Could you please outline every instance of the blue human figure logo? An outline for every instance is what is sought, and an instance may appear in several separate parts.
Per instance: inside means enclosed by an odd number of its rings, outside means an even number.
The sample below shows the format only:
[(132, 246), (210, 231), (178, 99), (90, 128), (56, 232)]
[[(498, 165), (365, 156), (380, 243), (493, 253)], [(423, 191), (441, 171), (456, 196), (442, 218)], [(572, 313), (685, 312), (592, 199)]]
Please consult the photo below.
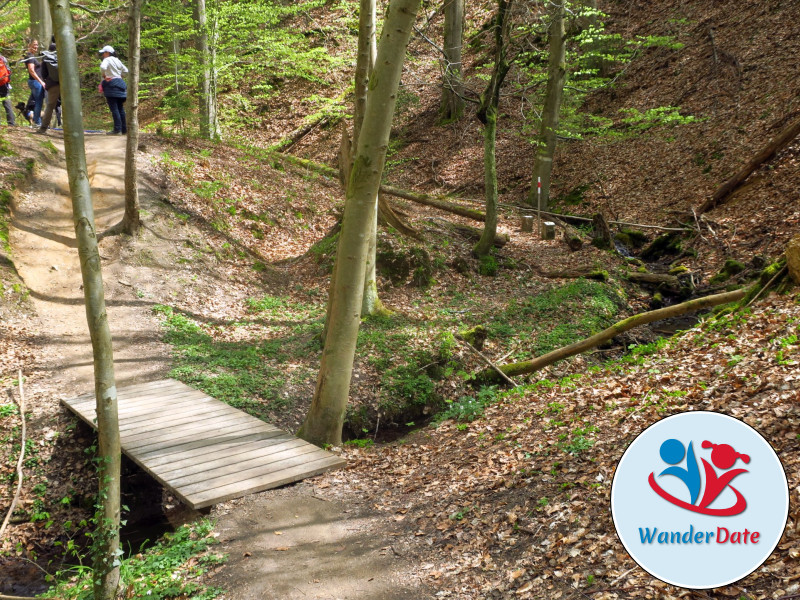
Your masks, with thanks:
[[(690, 494), (690, 504), (694, 505), (699, 495), (701, 487), (701, 479), (700, 472), (691, 441), (687, 451), (684, 447), (683, 443), (676, 439), (668, 439), (661, 444), (660, 451), (661, 458), (668, 464), (673, 465), (662, 471), (658, 476), (668, 475), (672, 475), (677, 477), (682, 480), (687, 487)], [(686, 468), (677, 466), (686, 456)]]

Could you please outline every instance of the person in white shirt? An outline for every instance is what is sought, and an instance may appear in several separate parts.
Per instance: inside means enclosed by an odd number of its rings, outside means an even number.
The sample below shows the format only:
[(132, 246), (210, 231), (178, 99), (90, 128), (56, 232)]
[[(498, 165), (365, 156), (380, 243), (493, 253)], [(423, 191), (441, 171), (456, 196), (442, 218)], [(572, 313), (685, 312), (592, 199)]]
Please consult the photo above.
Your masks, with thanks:
[(109, 135), (118, 135), (127, 133), (126, 115), (124, 109), (124, 104), (127, 97), (127, 87), (122, 77), (129, 72), (127, 68), (115, 55), (114, 48), (107, 45), (98, 51), (103, 57), (100, 67), (102, 77), (101, 88), (111, 111), (113, 122), (113, 130), (108, 132)]

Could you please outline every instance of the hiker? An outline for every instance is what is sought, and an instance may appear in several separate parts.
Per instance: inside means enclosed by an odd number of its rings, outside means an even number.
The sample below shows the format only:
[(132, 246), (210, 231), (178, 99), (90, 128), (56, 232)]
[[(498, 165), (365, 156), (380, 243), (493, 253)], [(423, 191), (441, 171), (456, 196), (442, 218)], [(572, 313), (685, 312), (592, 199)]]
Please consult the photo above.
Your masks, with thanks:
[(11, 100), (9, 97), (9, 93), (11, 89), (10, 78), (10, 70), (8, 61), (4, 56), (0, 55), (0, 96), (6, 115), (6, 121), (9, 126), (16, 126)]
[(113, 130), (106, 133), (110, 135), (118, 135), (127, 133), (126, 115), (123, 107), (127, 96), (127, 87), (121, 76), (128, 73), (128, 69), (115, 55), (113, 47), (106, 45), (99, 52), (103, 57), (100, 68), (103, 79), (101, 83), (101, 87), (110, 109), (113, 121)]
[[(45, 134), (50, 125), (53, 113), (57, 111), (57, 106), (60, 99), (60, 89), (56, 47), (56, 43), (51, 43), (47, 51), (43, 52), (43, 56), (41, 64), (41, 75), (45, 83), (46, 95), (46, 107), (40, 127), (35, 133), (41, 134)], [(59, 124), (60, 124), (60, 118), (56, 117)]]
[(32, 39), (29, 44), (28, 51), (25, 55), (22, 61), (26, 66), (28, 70), (28, 85), (34, 100), (33, 115), (32, 117), (34, 125), (41, 126), (41, 111), (44, 98), (45, 88), (45, 84), (40, 74), (41, 70), (41, 64), (37, 57), (39, 43), (37, 39)]

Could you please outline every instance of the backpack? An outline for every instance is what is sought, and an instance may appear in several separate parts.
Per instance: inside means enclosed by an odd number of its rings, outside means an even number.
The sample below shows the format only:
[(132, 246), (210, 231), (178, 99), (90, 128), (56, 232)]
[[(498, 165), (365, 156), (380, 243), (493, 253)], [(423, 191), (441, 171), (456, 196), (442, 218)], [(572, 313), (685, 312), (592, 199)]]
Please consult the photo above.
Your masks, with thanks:
[(57, 54), (55, 51), (42, 51), (43, 56), (42, 63), (47, 66), (47, 76), (46, 78), (55, 83), (59, 82)]
[(6, 59), (0, 54), (0, 87), (8, 84), (10, 80), (10, 73)]

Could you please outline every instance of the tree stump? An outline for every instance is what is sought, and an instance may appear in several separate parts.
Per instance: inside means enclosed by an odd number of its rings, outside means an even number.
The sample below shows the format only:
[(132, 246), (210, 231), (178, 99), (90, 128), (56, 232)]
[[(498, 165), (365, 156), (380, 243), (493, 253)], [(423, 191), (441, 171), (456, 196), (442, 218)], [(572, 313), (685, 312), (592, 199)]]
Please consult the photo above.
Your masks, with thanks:
[(599, 213), (593, 215), (592, 221), (594, 230), (594, 235), (592, 243), (595, 246), (602, 249), (610, 249), (614, 248), (611, 232), (607, 221), (603, 214)]

